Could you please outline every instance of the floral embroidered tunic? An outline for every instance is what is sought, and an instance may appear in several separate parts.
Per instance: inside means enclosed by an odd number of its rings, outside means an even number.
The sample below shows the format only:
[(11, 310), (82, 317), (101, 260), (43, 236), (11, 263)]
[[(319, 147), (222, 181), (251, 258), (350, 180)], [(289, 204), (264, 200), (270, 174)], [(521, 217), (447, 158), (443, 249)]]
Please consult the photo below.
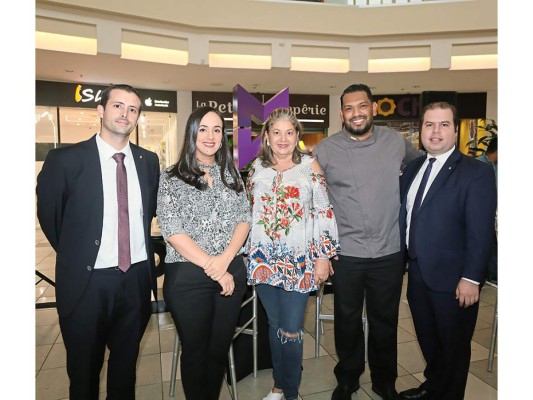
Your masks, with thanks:
[[(228, 247), (234, 232), (235, 227), (242, 222), (251, 223), (251, 218), (245, 191), (237, 193), (224, 185), (220, 176), (220, 166), (215, 164), (210, 167), (210, 174), (213, 180), (212, 185), (204, 190), (200, 190), (176, 177), (169, 177), (170, 167), (163, 171), (161, 175), (157, 200), (157, 217), (162, 234), (165, 240), (170, 236), (182, 233), (189, 235), (194, 242), (208, 254), (214, 256), (220, 254)], [(188, 261), (181, 255), (167, 242), (165, 263)], [(231, 175), (226, 171), (226, 182), (232, 182)], [(240, 255), (245, 249), (241, 248)]]
[(247, 192), (252, 212), (252, 225), (247, 244), (247, 267), (248, 281), (250, 285), (267, 284), (288, 290), (304, 293), (319, 289), (314, 280), (314, 265), (316, 259), (327, 259), (333, 257), (340, 251), (336, 221), (329, 200), (324, 176), (310, 168), (314, 158), (304, 154), (300, 164), (284, 171), (277, 171), (271, 167), (263, 168), (259, 159), (255, 160), (249, 173), (247, 181)]

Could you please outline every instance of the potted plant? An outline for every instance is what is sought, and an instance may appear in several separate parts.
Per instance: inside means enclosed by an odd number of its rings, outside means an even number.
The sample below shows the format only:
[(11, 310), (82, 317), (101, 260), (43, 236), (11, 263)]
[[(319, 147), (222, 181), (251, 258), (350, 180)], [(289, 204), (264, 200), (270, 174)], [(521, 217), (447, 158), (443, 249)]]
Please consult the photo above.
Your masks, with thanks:
[[(480, 120), (485, 121), (485, 125), (479, 125), (478, 127), (488, 133), (482, 137), (478, 139), (474, 139), (468, 142), (467, 145), (469, 149), (469, 154), (476, 157), (484, 153), (486, 148), (492, 139), (497, 137), (498, 132), (498, 128), (495, 120), (493, 119), (483, 118)], [(480, 144), (484, 146), (484, 148), (479, 148)], [(473, 145), (475, 147), (470, 147)]]

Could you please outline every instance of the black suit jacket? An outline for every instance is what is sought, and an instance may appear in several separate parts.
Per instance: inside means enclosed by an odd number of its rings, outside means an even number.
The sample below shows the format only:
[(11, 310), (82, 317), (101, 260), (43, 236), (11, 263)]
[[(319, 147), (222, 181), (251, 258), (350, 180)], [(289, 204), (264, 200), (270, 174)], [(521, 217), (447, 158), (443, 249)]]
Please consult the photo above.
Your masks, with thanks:
[[(67, 316), (72, 312), (83, 295), (92, 275), (100, 244), (103, 222), (103, 193), (102, 174), (95, 134), (91, 139), (66, 147), (51, 150), (48, 154), (37, 180), (37, 214), (42, 230), (56, 253), (56, 291), (57, 309), (60, 316)], [(150, 280), (155, 295), (156, 291), (151, 241), (151, 223), (156, 211), (156, 199), (160, 172), (158, 156), (130, 142), (131, 149), (138, 175), (142, 197), (145, 241), (150, 268), (145, 277)]]
[[(426, 194), (417, 216), (416, 241), (417, 259), (422, 278), (431, 290), (442, 292), (454, 292), (460, 278), (464, 277), (482, 283), (485, 278), (494, 235), (497, 200), (494, 170), (488, 165), (464, 155), (455, 149), (441, 169)], [(422, 156), (409, 163), (400, 179), (401, 206), (400, 211), (401, 248), (405, 251), (406, 231), (407, 222), (406, 197), (413, 180), (426, 158)]]

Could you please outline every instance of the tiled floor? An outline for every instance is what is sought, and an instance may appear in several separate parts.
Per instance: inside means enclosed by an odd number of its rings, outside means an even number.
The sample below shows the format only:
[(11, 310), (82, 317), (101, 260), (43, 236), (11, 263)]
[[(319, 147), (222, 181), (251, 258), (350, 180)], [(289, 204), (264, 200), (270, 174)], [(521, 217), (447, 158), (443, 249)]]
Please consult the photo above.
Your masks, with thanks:
[[(138, 363), (137, 384), (137, 400), (184, 399), (178, 368), (176, 391), (174, 398), (169, 397), (170, 375), (175, 329), (168, 313), (159, 313), (152, 316), (141, 345), (141, 352)], [(68, 380), (66, 369), (65, 353), (55, 308), (37, 308), (36, 312), (35, 383), (37, 400), (68, 399)], [(324, 321), (324, 334), (321, 338), (320, 357), (315, 358), (314, 320), (315, 304), (311, 296), (306, 315), (304, 345), (303, 377), (300, 392), (304, 400), (329, 400), (336, 383), (333, 371), (336, 359), (333, 335), (333, 321)], [(497, 291), (494, 287), (485, 286), (482, 291), (479, 315), (472, 344), (472, 356), (465, 400), (497, 400), (497, 382), (498, 370), (497, 353), (494, 359), (492, 372), (487, 372), (487, 365)], [(406, 280), (399, 309), (400, 317), (398, 328), (398, 377), (396, 386), (399, 391), (418, 386), (423, 377), (424, 361), (417, 342), (409, 309), (405, 296)], [(239, 400), (260, 400), (272, 387), (271, 369), (259, 370), (256, 378), (251, 374), (237, 383)], [(36, 229), (36, 269), (55, 281), (54, 253), (41, 231)], [(35, 285), (36, 303), (55, 302), (55, 289), (43, 280)], [(370, 377), (368, 369), (360, 379), (361, 388), (351, 399), (381, 399), (371, 389)], [(323, 302), (324, 312), (332, 308), (332, 295), (326, 294)], [(106, 369), (104, 365), (101, 376), (101, 398), (105, 398), (105, 383)], [(229, 390), (225, 385), (220, 398), (226, 400), (232, 399)], [(162, 288), (162, 277), (159, 284)]]

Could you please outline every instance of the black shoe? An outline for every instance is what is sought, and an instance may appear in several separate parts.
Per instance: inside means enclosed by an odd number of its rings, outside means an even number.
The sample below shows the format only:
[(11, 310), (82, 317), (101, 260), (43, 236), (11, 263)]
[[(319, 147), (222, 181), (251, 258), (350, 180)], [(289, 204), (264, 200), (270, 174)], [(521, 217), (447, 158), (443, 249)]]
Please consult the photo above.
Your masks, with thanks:
[(419, 388), (414, 388), (406, 390), (401, 392), (400, 395), (402, 399), (413, 400), (426, 400), (430, 399), (430, 395), (428, 391), (421, 387), (417, 387)]
[(343, 385), (339, 384), (335, 389), (332, 394), (331, 400), (351, 400), (351, 395), (359, 390), (360, 387), (359, 384), (355, 385)]
[(394, 385), (380, 385), (372, 384), (372, 390), (377, 394), (384, 400), (400, 400), (401, 398), (395, 388)]

